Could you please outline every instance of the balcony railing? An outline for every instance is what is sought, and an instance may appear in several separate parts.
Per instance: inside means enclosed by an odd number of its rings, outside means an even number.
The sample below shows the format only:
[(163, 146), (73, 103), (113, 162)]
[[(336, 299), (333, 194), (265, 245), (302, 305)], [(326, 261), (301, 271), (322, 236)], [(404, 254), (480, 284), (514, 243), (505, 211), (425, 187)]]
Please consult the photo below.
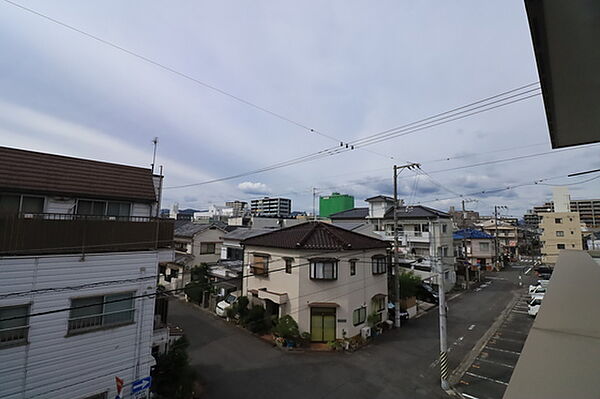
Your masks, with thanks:
[(50, 254), (108, 252), (142, 250), (148, 250), (173, 247), (173, 231), (174, 227), (173, 220), (144, 217), (92, 216), (65, 214), (42, 214), (24, 213), (22, 214), (0, 215), (0, 256), (7, 255)]

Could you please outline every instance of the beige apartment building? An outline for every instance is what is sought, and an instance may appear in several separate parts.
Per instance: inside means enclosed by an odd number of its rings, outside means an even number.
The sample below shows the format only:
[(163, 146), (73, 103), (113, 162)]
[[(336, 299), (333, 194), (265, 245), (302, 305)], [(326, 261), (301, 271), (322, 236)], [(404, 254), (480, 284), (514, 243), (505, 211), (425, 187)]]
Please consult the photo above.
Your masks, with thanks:
[(382, 321), (387, 320), (387, 278), (388, 260), (387, 249), (389, 245), (386, 241), (354, 232), (324, 222), (308, 222), (245, 239), (242, 243), (244, 250), (244, 280), (243, 293), (249, 297), (251, 303), (264, 306), (268, 314), (280, 316), (290, 315), (295, 319), (301, 332), (310, 332), (312, 342), (326, 342), (360, 334), (362, 328), (368, 326), (367, 317), (373, 313)]
[(580, 220), (578, 212), (547, 212), (540, 215), (540, 227), (542, 231), (541, 239), (543, 262), (546, 263), (555, 264), (561, 250), (568, 249), (583, 250)]

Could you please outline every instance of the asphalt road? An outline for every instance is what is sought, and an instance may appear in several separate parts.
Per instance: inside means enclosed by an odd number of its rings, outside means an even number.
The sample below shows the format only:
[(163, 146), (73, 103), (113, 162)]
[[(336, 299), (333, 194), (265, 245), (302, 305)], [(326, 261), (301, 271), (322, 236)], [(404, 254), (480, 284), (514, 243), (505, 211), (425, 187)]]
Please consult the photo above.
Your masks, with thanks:
[[(284, 352), (211, 314), (175, 300), (170, 303), (169, 321), (183, 328), (190, 341), (190, 357), (205, 387), (205, 398), (252, 397), (275, 394), (290, 398), (439, 398), (448, 396), (439, 388), (439, 337), (437, 307), (398, 330), (390, 331), (379, 337), (371, 344), (353, 353)], [(449, 366), (452, 371), (463, 361), (497, 318), (517, 294), (516, 278), (518, 271), (511, 270), (494, 273), (481, 289), (463, 294), (450, 301), (448, 323)]]

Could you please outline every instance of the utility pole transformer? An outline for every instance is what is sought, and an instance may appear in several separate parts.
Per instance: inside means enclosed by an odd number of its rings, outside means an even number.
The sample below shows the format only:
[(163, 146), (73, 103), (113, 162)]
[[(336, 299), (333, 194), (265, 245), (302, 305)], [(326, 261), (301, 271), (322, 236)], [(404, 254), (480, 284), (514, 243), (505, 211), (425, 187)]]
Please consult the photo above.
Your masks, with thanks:
[(397, 329), (401, 327), (400, 306), (400, 283), (399, 258), (398, 219), (398, 199), (397, 180), (399, 172), (404, 169), (411, 169), (419, 168), (421, 164), (415, 163), (411, 163), (404, 165), (394, 165), (393, 169), (394, 205), (393, 211), (394, 219), (394, 249), (393, 247), (394, 255), (394, 284), (395, 306), (395, 316), (394, 325)]

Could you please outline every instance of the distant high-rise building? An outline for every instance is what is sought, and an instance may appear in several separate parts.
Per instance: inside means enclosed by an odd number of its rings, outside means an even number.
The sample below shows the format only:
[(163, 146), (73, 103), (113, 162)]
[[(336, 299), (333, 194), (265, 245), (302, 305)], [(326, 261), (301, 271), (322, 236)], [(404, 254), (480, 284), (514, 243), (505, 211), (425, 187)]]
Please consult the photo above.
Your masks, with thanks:
[(252, 215), (261, 216), (285, 217), (289, 217), (291, 213), (291, 200), (284, 198), (278, 198), (264, 197), (264, 198), (251, 201), (251, 211)]
[[(580, 219), (581, 222), (586, 224), (587, 228), (596, 228), (600, 227), (600, 199), (570, 199), (570, 211), (579, 213)], [(538, 217), (548, 212), (556, 212), (553, 200), (540, 206), (535, 206), (533, 209), (533, 213)], [(528, 216), (530, 221), (535, 222), (534, 217)]]
[(248, 209), (247, 205), (249, 203), (242, 201), (235, 200), (237, 201), (229, 201), (225, 203), (225, 206), (228, 207), (232, 208), (232, 217), (239, 217), (244, 216)]
[(332, 214), (339, 212), (345, 211), (354, 208), (354, 197), (350, 195), (334, 192), (328, 196), (323, 196), (319, 198), (319, 217), (328, 217)]

